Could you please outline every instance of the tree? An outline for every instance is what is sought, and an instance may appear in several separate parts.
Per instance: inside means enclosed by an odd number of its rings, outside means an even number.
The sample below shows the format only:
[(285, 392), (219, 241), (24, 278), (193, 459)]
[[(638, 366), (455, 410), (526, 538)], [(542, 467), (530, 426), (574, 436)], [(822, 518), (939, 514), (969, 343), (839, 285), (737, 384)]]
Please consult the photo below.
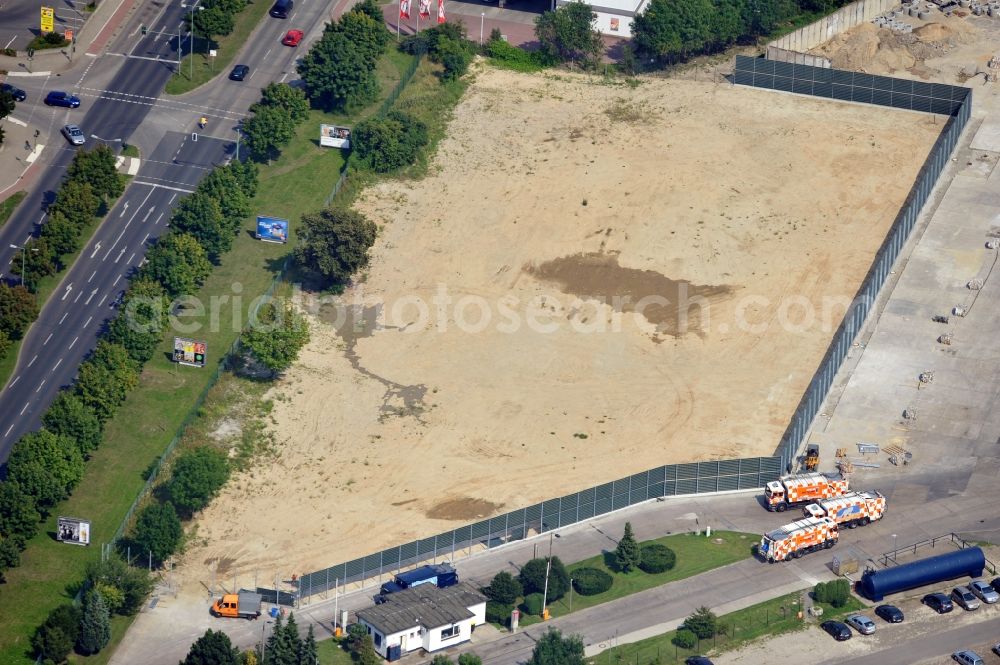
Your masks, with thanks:
[(372, 116), (358, 123), (352, 135), (352, 148), (355, 155), (364, 165), (379, 173), (388, 173), (413, 163), (417, 156), (420, 148), (427, 144), (428, 138), (426, 125), (412, 116), (402, 111), (394, 110), (383, 116)]
[(297, 653), (291, 649), (291, 645), (285, 630), (280, 614), (275, 621), (274, 628), (265, 645), (264, 654), (263, 665), (294, 665), (295, 660)]
[(290, 613), (287, 622), (284, 627), (284, 639), (286, 647), (286, 651), (290, 654), (289, 661), (289, 665), (298, 665), (298, 657), (302, 648), (302, 641), (299, 635), (299, 629), (293, 613)]
[(538, 641), (532, 653), (529, 665), (584, 665), (584, 648), (581, 638), (575, 635), (564, 638), (559, 630), (550, 628)]
[(291, 116), (280, 107), (259, 106), (252, 115), (243, 122), (242, 129), (250, 153), (255, 160), (269, 162), (280, 154), (280, 148), (289, 142), (294, 135), (295, 129), (295, 123)]
[(243, 221), (252, 211), (249, 197), (245, 192), (235, 171), (227, 167), (220, 167), (215, 169), (199, 183), (196, 191), (206, 195), (215, 200), (221, 211), (223, 219), (223, 226), (232, 236), (236, 235)]
[(445, 654), (436, 654), (433, 658), (430, 665), (455, 665), (454, 661), (452, 661), (450, 657)]
[(69, 391), (62, 391), (56, 397), (42, 418), (44, 424), (47, 429), (58, 435), (67, 437), (75, 442), (81, 454), (85, 458), (100, 445), (102, 437), (102, 426), (100, 421), (93, 412), (83, 401), (79, 395)]
[(551, 602), (557, 600), (567, 593), (569, 586), (569, 576), (564, 565), (558, 557), (553, 557), (550, 571), (547, 558), (538, 558), (530, 560), (522, 567), (519, 576), (525, 594), (536, 593), (544, 593), (546, 589), (545, 582), (547, 569), (548, 571), (548, 581), (546, 602)]
[(254, 112), (259, 108), (264, 107), (278, 108), (286, 112), (296, 124), (307, 118), (309, 110), (309, 104), (305, 94), (300, 88), (296, 88), (284, 83), (271, 82), (261, 92), (261, 101), (251, 106), (249, 111)]
[(80, 241), (80, 227), (72, 222), (59, 208), (49, 210), (48, 220), (41, 228), (40, 234), (48, 243), (54, 255), (58, 257), (73, 252), (78, 248)]
[(369, 638), (367, 628), (362, 623), (354, 623), (349, 626), (347, 633), (348, 648), (354, 658), (357, 658), (363, 648), (365, 639)]
[(5, 582), (5, 571), (18, 566), (20, 562), (20, 556), (21, 548), (16, 540), (0, 537), (0, 582)]
[(307, 633), (306, 639), (301, 644), (298, 660), (298, 665), (319, 665), (318, 648), (315, 638), (313, 625), (310, 623)]
[(316, 274), (328, 283), (345, 284), (355, 272), (367, 266), (369, 260), (368, 251), (374, 243), (377, 233), (376, 225), (361, 213), (347, 208), (330, 207), (313, 214), (303, 215), (300, 230), (301, 241), (295, 250), (295, 257), (301, 267)]
[(535, 32), (543, 50), (550, 58), (561, 61), (582, 59), (588, 63), (596, 63), (604, 48), (600, 35), (596, 28), (597, 18), (590, 5), (575, 0), (552, 11), (547, 11), (536, 18)]
[(28, 288), (33, 290), (37, 289), (39, 281), (45, 277), (53, 274), (57, 271), (56, 257), (46, 237), (32, 238), (26, 242), (22, 250), (23, 254), (22, 261), (15, 260), (11, 267), (11, 273), (21, 276)]
[(74, 440), (43, 430), (24, 434), (14, 447), (8, 462), (8, 478), (17, 481), (25, 494), (34, 498), (34, 506), (41, 512), (45, 513), (60, 501), (66, 498), (82, 477), (85, 463)]
[(501, 571), (496, 574), (492, 580), (489, 586), (485, 591), (485, 595), (491, 600), (500, 604), (509, 605), (514, 603), (518, 597), (522, 596), (523, 592), (523, 588), (520, 582), (516, 579), (507, 571)]
[(685, 620), (684, 624), (684, 628), (692, 632), (700, 639), (707, 639), (712, 637), (716, 634), (718, 626), (718, 618), (707, 607), (701, 606), (694, 613)]
[(222, 210), (216, 199), (204, 193), (196, 191), (180, 200), (173, 212), (171, 222), (174, 231), (191, 235), (202, 245), (210, 261), (217, 265), (222, 255), (231, 248), (233, 239), (232, 231), (225, 225)]
[(39, 657), (58, 663), (63, 662), (71, 651), (79, 633), (81, 620), (81, 610), (70, 604), (65, 604), (56, 607), (50, 612), (45, 621), (34, 633), (31, 640), (32, 646)]
[(201, 446), (180, 454), (174, 463), (172, 477), (168, 485), (170, 499), (181, 515), (189, 516), (205, 507), (229, 478), (229, 467), (225, 455), (217, 450), (207, 446)]
[(435, 56), (438, 61), (443, 65), (442, 79), (447, 81), (457, 79), (466, 73), (472, 60), (473, 54), (464, 43), (450, 39), (443, 39), (438, 41)]
[(124, 190), (124, 182), (116, 167), (116, 155), (108, 146), (101, 144), (91, 150), (82, 150), (75, 153), (73, 160), (67, 170), (67, 178), (90, 184), (96, 197), (107, 199), (119, 197)]
[[(11, 114), (16, 107), (16, 101), (11, 93), (4, 91), (0, 91), (0, 120)], [(2, 130), (0, 130), (0, 145), (2, 145), (4, 138), (4, 134)]]
[(194, 22), (198, 33), (203, 36), (220, 36), (229, 35), (233, 30), (235, 26), (234, 15), (218, 5), (209, 5), (194, 13)]
[(110, 640), (110, 614), (102, 596), (94, 589), (90, 589), (84, 597), (80, 630), (76, 643), (77, 651), (84, 655), (90, 655), (98, 653)]
[(271, 300), (263, 304), (257, 311), (256, 322), (246, 329), (241, 336), (241, 345), (252, 354), (256, 360), (269, 370), (273, 376), (278, 374), (289, 368), (297, 357), (300, 350), (310, 340), (310, 331), (307, 319), (298, 313), (290, 302), (286, 302), (282, 310)]
[(357, 665), (382, 665), (382, 661), (375, 649), (370, 635), (366, 635), (363, 640), (356, 660)]
[(168, 324), (169, 304), (166, 293), (160, 283), (144, 278), (134, 280), (123, 299), (118, 316), (110, 322), (106, 338), (109, 342), (121, 345), (135, 362), (142, 364), (151, 358), (162, 339), (162, 334)]
[(133, 541), (141, 548), (143, 553), (150, 553), (157, 563), (161, 563), (174, 553), (179, 545), (183, 534), (181, 523), (173, 506), (168, 503), (151, 503), (142, 510), (137, 517)]
[(306, 94), (313, 106), (328, 112), (337, 111), (346, 111), (375, 99), (379, 89), (374, 66), (367, 54), (357, 47), (345, 33), (329, 29), (313, 46), (305, 57), (300, 60), (297, 70), (303, 81)]
[(60, 187), (56, 195), (55, 201), (49, 206), (48, 211), (50, 216), (57, 212), (61, 214), (80, 230), (84, 228), (92, 222), (100, 207), (100, 201), (93, 188), (87, 181), (72, 179), (67, 179)]
[(227, 634), (222, 631), (214, 631), (209, 629), (192, 644), (186, 657), (179, 665), (240, 665), (239, 651), (232, 644)]
[(129, 355), (127, 350), (120, 345), (105, 340), (101, 340), (88, 360), (81, 364), (76, 384), (76, 392), (87, 407), (91, 409), (100, 422), (104, 423), (112, 416), (127, 396), (138, 384), (139, 376), (138, 365)]
[(623, 535), (616, 548), (614, 553), (616, 565), (621, 572), (627, 573), (633, 570), (639, 566), (641, 559), (641, 552), (639, 544), (636, 540), (633, 533), (632, 527), (630, 522), (626, 522)]
[(366, 58), (369, 64), (373, 69), (392, 37), (386, 28), (383, 16), (374, 19), (364, 12), (355, 9), (342, 15), (334, 29), (345, 35)]
[(364, 0), (356, 4), (351, 9), (351, 11), (363, 13), (368, 16), (374, 21), (384, 24), (384, 16), (379, 6), (375, 0)]
[(6, 331), (0, 330), (0, 358), (4, 357), (9, 349), (13, 343), (10, 339), (9, 335)]
[(698, 638), (692, 631), (685, 629), (681, 629), (676, 631), (675, 635), (671, 640), (672, 643), (681, 648), (686, 649), (694, 649), (698, 642)]
[(24, 332), (37, 317), (39, 310), (34, 296), (22, 285), (11, 286), (0, 280), (0, 331), (5, 332), (11, 340), (20, 339)]
[(117, 590), (121, 599), (117, 606), (108, 608), (116, 613), (127, 616), (137, 613), (141, 608), (146, 598), (153, 589), (153, 581), (145, 568), (132, 568), (118, 554), (113, 554), (102, 561), (95, 561), (88, 564), (86, 571), (86, 581), (100, 590), (104, 587), (110, 587)]
[(170, 297), (192, 294), (213, 269), (204, 249), (194, 237), (188, 234), (170, 232), (161, 237), (147, 255), (147, 262), (143, 269), (142, 275), (159, 283)]
[(458, 658), (458, 665), (482, 665), (482, 659), (477, 655), (471, 652), (465, 652), (467, 653), (460, 654)]
[(223, 171), (228, 171), (234, 176), (243, 192), (248, 199), (253, 197), (257, 194), (258, 180), (258, 166), (252, 162), (246, 161), (238, 161), (234, 160), (227, 165), (222, 167), (218, 167), (214, 172)]
[(21, 547), (36, 533), (40, 516), (35, 507), (36, 503), (35, 498), (25, 492), (19, 482), (8, 474), (8, 479), (0, 485), (0, 536), (15, 542)]

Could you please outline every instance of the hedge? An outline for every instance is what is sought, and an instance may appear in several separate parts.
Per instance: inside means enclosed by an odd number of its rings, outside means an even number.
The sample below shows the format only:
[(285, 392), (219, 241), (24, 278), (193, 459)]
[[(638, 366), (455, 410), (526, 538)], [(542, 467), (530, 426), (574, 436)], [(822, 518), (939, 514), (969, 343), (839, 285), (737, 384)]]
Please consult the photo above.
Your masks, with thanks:
[(676, 563), (676, 554), (668, 547), (659, 543), (646, 543), (641, 546), (641, 559), (639, 568), (645, 572), (652, 574), (664, 572), (672, 569)]
[(602, 570), (594, 568), (579, 568), (572, 572), (573, 587), (579, 595), (587, 596), (596, 595), (607, 591), (612, 587), (613, 581), (613, 577), (608, 573)]

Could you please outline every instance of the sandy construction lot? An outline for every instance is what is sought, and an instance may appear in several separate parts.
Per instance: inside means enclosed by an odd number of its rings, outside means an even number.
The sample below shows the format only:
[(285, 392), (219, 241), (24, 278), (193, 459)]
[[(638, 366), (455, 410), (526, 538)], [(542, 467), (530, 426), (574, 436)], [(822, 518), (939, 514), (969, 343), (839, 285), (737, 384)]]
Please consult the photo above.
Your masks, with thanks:
[(928, 117), (695, 81), (649, 80), (634, 88), (566, 74), (529, 75), (483, 70), (459, 107), (426, 179), (376, 185), (357, 204), (382, 227), (369, 272), (341, 299), (318, 308), (316, 332), (301, 361), (273, 391), (279, 457), (233, 482), (198, 521), (198, 544), (189, 549), (183, 569), (189, 588), (209, 579), (212, 562), (221, 558), (220, 571), (299, 574), (666, 463), (771, 454), (941, 125)]

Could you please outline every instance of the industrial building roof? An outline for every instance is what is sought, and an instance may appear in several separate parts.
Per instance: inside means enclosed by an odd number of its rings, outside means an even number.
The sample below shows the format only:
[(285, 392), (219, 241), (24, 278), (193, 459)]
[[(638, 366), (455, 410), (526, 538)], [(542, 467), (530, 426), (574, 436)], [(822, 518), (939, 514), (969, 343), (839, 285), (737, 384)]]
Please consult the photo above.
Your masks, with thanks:
[(432, 584), (423, 584), (385, 596), (387, 602), (357, 612), (357, 616), (386, 635), (407, 631), (417, 626), (432, 629), (457, 623), (474, 615), (469, 608), (486, 602), (486, 597), (470, 584), (464, 582), (442, 589)]

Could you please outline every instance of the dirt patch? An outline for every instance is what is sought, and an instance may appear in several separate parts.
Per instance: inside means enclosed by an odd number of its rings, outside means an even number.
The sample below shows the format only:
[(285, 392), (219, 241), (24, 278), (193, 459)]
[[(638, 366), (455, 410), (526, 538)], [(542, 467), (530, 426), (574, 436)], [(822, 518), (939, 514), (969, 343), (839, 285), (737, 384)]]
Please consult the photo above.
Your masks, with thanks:
[[(199, 563), (216, 556), (236, 557), (236, 567), (267, 579), (282, 571), (308, 572), (434, 534), (498, 512), (527, 506), (666, 464), (771, 454), (942, 125), (925, 116), (701, 81), (645, 79), (636, 87), (608, 85), (602, 77), (482, 70), (459, 106), (425, 180), (379, 183), (361, 194), (356, 206), (381, 225), (367, 277), (331, 304), (303, 303), (315, 313), (312, 340), (274, 391), (273, 428), (281, 454), (234, 480), (199, 518), (199, 540), (181, 565), (186, 587), (199, 594), (211, 571)], [(672, 327), (670, 314), (616, 308), (594, 295), (678, 297), (681, 285), (708, 296), (696, 316), (696, 334), (658, 335), (656, 326)]]
[(486, 500), (465, 497), (443, 501), (433, 506), (426, 512), (426, 516), (431, 519), (469, 521), (483, 518), (498, 513), (503, 506)]

